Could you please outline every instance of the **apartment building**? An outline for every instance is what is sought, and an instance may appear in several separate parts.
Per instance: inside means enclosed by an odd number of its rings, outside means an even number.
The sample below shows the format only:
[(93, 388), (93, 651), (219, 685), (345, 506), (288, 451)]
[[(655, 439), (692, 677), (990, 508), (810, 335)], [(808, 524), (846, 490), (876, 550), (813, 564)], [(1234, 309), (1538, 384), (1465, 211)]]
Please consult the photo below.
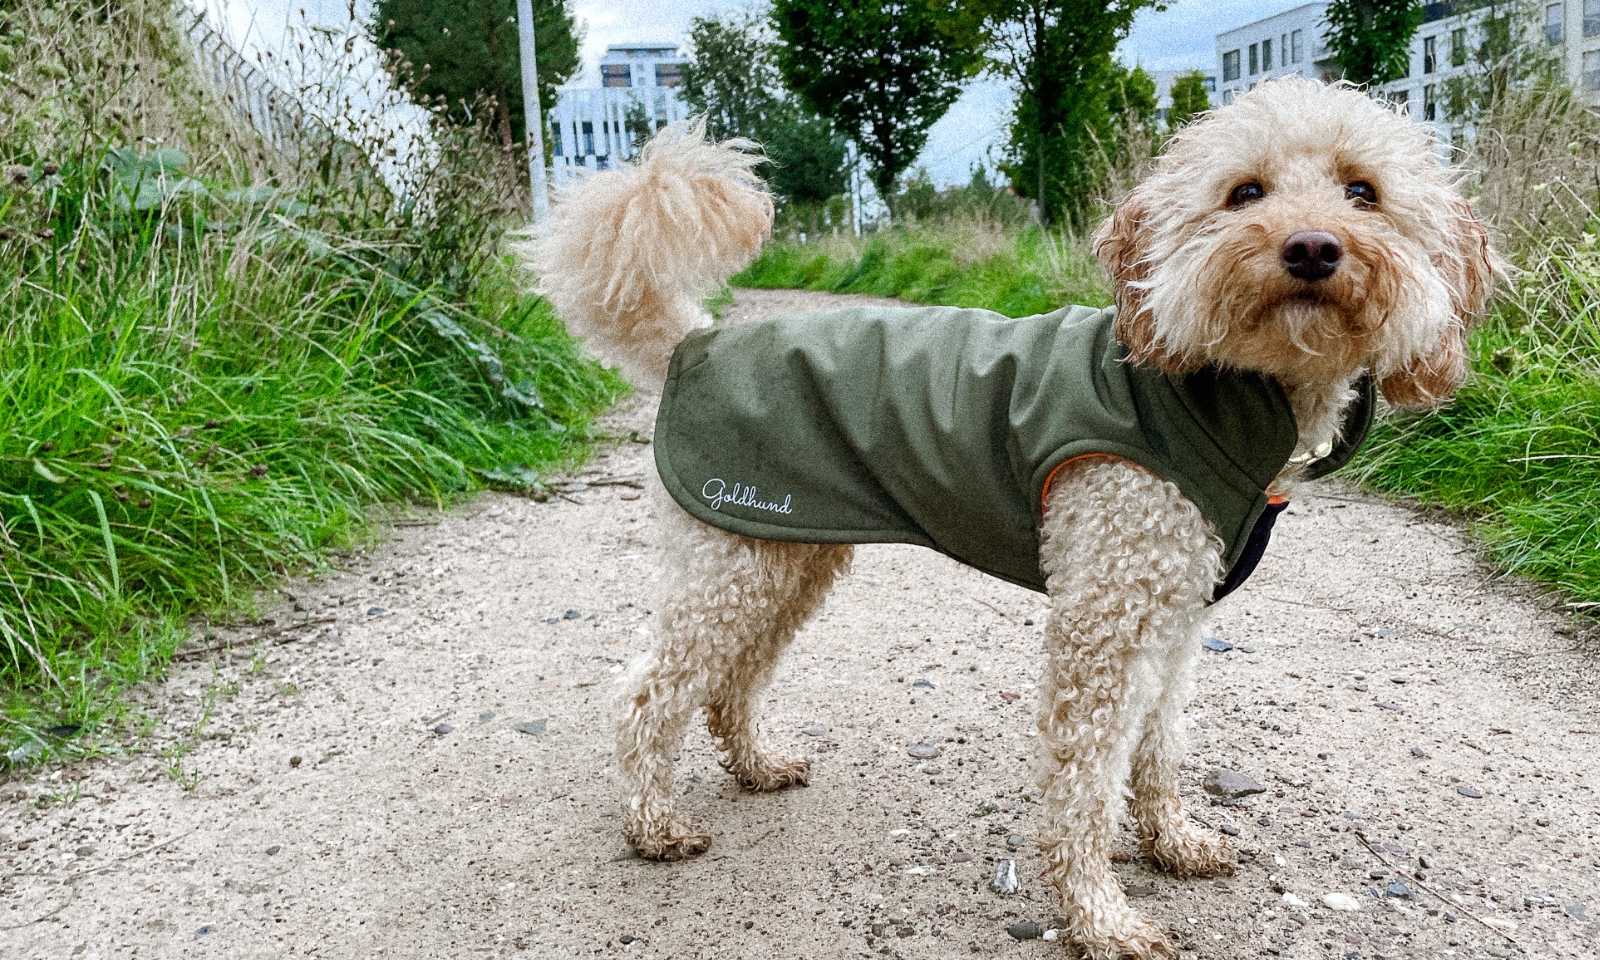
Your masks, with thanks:
[(687, 58), (680, 55), (677, 45), (670, 43), (612, 44), (599, 63), (600, 87), (562, 87), (556, 105), (548, 118), (550, 143), (554, 159), (553, 180), (558, 184), (575, 168), (604, 169), (634, 155), (637, 130), (630, 129), (641, 119), (651, 132), (687, 116), (687, 108), (678, 92)]
[[(1404, 104), (1415, 121), (1434, 123), (1445, 138), (1458, 141), (1467, 131), (1448, 114), (1447, 81), (1474, 70), (1473, 53), (1483, 42), (1482, 21), (1490, 6), (1488, 0), (1458, 0), (1424, 4), (1424, 21), (1413, 39), (1408, 74), (1380, 88), (1389, 99)], [(1340, 74), (1324, 39), (1326, 2), (1306, 4), (1217, 35), (1215, 49), (1223, 104), (1264, 79), (1295, 73), (1328, 81)], [(1538, 6), (1541, 30), (1538, 39), (1556, 49), (1570, 82), (1593, 104), (1600, 105), (1600, 0), (1547, 0)], [(1509, 3), (1503, 0), (1497, 5), (1502, 12)]]

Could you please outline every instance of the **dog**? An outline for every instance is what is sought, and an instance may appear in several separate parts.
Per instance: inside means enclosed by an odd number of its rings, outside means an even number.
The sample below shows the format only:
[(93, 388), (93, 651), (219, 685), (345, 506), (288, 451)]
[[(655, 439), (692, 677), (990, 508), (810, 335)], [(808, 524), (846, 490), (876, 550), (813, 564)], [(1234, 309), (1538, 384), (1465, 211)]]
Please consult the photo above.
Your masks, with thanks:
[[(1446, 400), (1467, 374), (1466, 335), (1505, 269), (1429, 131), (1350, 86), (1293, 78), (1266, 82), (1182, 130), (1093, 235), (1093, 248), (1112, 284), (1115, 306), (1017, 321), (957, 310), (817, 315), (716, 329), (702, 302), (757, 254), (774, 216), (750, 142), (706, 143), (701, 127), (667, 127), (632, 164), (582, 179), (565, 191), (532, 255), (540, 289), (578, 337), (644, 387), (667, 389), (657, 432), (657, 502), (666, 586), (656, 608), (654, 649), (625, 676), (617, 738), (628, 840), (644, 857), (669, 861), (703, 853), (711, 840), (674, 807), (672, 765), (692, 717), (702, 706), (722, 764), (747, 790), (772, 791), (808, 783), (808, 760), (769, 748), (758, 735), (758, 707), (783, 651), (850, 565), (853, 542), (920, 542), (1049, 595), (1038, 721), (1043, 819), (1038, 840), (1074, 939), (1092, 959), (1171, 956), (1168, 936), (1129, 907), (1109, 862), (1120, 814), (1131, 813), (1145, 854), (1167, 872), (1203, 876), (1230, 873), (1236, 857), (1226, 840), (1187, 819), (1178, 789), (1183, 730), (1207, 603), (1257, 555), (1276, 505), (1321, 466), (1346, 459), (1366, 428), (1375, 386), (1392, 406), (1428, 407)], [(1133, 411), (1159, 435), (1169, 415), (1226, 418), (1260, 460), (1232, 508), (1223, 508), (1179, 452), (1215, 424), (1178, 427), (1180, 438), (1038, 440), (1028, 407), (1095, 390), (1126, 391), (1114, 413)], [(820, 477), (710, 476), (696, 465), (771, 427), (781, 443), (844, 444)], [(1025, 513), (995, 518), (999, 545), (961, 541), (970, 498), (930, 479), (980, 460)], [(955, 436), (983, 448), (928, 467), (902, 491), (882, 478)], [(838, 482), (845, 502), (867, 488), (859, 516), (795, 519)], [(814, 405), (806, 415), (754, 414), (771, 396)], [(906, 426), (892, 443), (883, 424), (927, 406), (935, 423)], [(758, 459), (775, 449), (755, 436), (745, 454)], [(818, 377), (865, 349), (869, 360)], [(883, 396), (910, 397), (885, 414)], [(880, 530), (878, 511), (899, 517)], [(699, 402), (728, 409), (696, 414)]]

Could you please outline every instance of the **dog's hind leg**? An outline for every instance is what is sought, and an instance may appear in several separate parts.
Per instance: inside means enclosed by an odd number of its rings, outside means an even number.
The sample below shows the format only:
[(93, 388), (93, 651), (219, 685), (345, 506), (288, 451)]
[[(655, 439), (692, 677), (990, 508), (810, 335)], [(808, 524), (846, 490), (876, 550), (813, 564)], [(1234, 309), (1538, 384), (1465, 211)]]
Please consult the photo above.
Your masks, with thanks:
[(1192, 695), (1193, 677), (1201, 646), (1198, 621), (1183, 625), (1181, 641), (1163, 665), (1160, 691), (1146, 721), (1140, 742), (1133, 756), (1131, 781), (1132, 811), (1138, 824), (1142, 848), (1162, 869), (1180, 875), (1209, 876), (1233, 872), (1235, 855), (1230, 845), (1218, 835), (1198, 827), (1187, 818), (1178, 791), (1178, 772), (1184, 755), (1183, 712)]
[(706, 704), (713, 735), (722, 739), (725, 766), (748, 785), (767, 790), (805, 781), (806, 765), (764, 752), (757, 743), (755, 707), (785, 645), (821, 601), (835, 577), (848, 563), (851, 548), (777, 543), (750, 539), (709, 527), (688, 516), (657, 486), (666, 585), (656, 614), (654, 650), (631, 672), (618, 733), (618, 758), (627, 793), (625, 834), (643, 857), (671, 860), (697, 855), (709, 846), (710, 837), (697, 831), (673, 806), (672, 765), (695, 709)]
[(706, 703), (708, 728), (722, 753), (721, 764), (746, 790), (769, 791), (808, 783), (809, 760), (778, 754), (760, 743), (757, 714), (763, 693), (770, 684), (778, 662), (797, 631), (822, 604), (836, 577), (848, 569), (853, 550), (849, 545), (821, 545), (747, 541), (742, 545), (750, 558), (739, 566), (743, 574), (729, 589), (738, 591), (730, 600), (738, 604), (737, 618), (723, 624), (725, 649), (715, 661)]
[(1174, 644), (1197, 615), (1213, 582), (1217, 551), (1202, 514), (1171, 485), (1125, 462), (1099, 459), (1073, 465), (1051, 486), (1042, 533), (1042, 558), (1052, 605), (1045, 639), (1050, 660), (1041, 684), (1044, 818), (1039, 839), (1048, 861), (1048, 874), (1060, 891), (1071, 934), (1093, 960), (1171, 956), (1171, 946), (1163, 932), (1130, 908), (1109, 862), (1134, 751), (1161, 690), (1166, 658), (1175, 655)]

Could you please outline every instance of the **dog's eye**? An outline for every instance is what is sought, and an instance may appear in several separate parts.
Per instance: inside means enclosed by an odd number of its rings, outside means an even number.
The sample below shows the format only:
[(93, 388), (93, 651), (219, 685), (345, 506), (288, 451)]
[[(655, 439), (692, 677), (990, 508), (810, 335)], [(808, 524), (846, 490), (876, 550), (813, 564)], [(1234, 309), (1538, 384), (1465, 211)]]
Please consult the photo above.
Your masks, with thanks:
[(1230, 208), (1240, 206), (1260, 200), (1265, 196), (1265, 189), (1261, 184), (1254, 182), (1248, 182), (1236, 186), (1229, 195), (1227, 204)]
[(1378, 201), (1377, 191), (1371, 183), (1364, 181), (1356, 181), (1347, 185), (1346, 192), (1347, 199), (1357, 201), (1358, 205), (1367, 206), (1375, 206)]

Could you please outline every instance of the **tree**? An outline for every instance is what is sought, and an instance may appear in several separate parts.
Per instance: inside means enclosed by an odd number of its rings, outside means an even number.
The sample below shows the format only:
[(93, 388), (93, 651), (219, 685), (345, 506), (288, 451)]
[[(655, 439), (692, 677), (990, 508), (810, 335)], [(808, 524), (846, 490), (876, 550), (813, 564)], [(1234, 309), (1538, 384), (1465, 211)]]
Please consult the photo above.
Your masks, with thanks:
[(782, 86), (768, 20), (747, 14), (733, 14), (718, 18), (693, 18), (690, 27), (691, 57), (683, 72), (682, 94), (691, 112), (706, 115), (708, 132), (716, 138), (745, 137), (762, 144), (770, 161), (757, 168), (781, 201), (814, 208), (846, 190), (846, 142), (824, 118), (806, 112), (788, 96)]
[(1469, 48), (1465, 62), (1453, 65), (1469, 67), (1444, 81), (1445, 118), (1457, 123), (1476, 123), (1503, 103), (1513, 88), (1534, 83), (1549, 84), (1560, 79), (1560, 55), (1543, 39), (1539, 8), (1513, 0), (1489, 4), (1476, 28), (1478, 44)]
[[(492, 97), (501, 141), (508, 146), (525, 141), (525, 125), (515, 0), (377, 0), (369, 29), (374, 43), (382, 50), (398, 52), (396, 67), (413, 81), (408, 89), (421, 104), (442, 96), (455, 119), (462, 120), (473, 103), (482, 97)], [(540, 107), (546, 112), (555, 106), (556, 88), (577, 72), (579, 37), (569, 0), (531, 0), (536, 38)]]
[(1408, 72), (1411, 42), (1424, 16), (1423, 4), (1417, 0), (1332, 0), (1325, 12), (1326, 40), (1346, 79), (1362, 84), (1383, 84), (1403, 76)]
[(1211, 109), (1204, 74), (1199, 70), (1194, 70), (1176, 77), (1170, 90), (1171, 104), (1168, 110), (1166, 121), (1168, 133), (1174, 133), (1198, 115)]
[(1015, 83), (1018, 91), (1012, 131), (1012, 162), (1006, 166), (1018, 191), (1034, 199), (1047, 222), (1066, 214), (1076, 227), (1084, 224), (1104, 168), (1105, 148), (1116, 133), (1110, 104), (1123, 76), (1111, 55), (1130, 29), (1135, 15), (1141, 8), (1164, 9), (1165, 0), (970, 0), (962, 6), (979, 18), (993, 54), (988, 68)]
[(978, 35), (962, 28), (961, 4), (951, 0), (774, 0), (772, 15), (777, 37), (777, 59), (782, 78), (804, 107), (832, 121), (836, 129), (857, 142), (879, 196), (891, 203), (900, 174), (913, 162), (926, 141), (928, 128), (940, 118), (959, 95), (963, 81), (976, 74), (982, 63)]
[(705, 115), (708, 133), (718, 140), (741, 136), (761, 141), (779, 114), (792, 109), (785, 100), (768, 22), (764, 17), (737, 13), (719, 17), (696, 17), (691, 20), (688, 35), (692, 54), (683, 69), (680, 93), (692, 113)]

